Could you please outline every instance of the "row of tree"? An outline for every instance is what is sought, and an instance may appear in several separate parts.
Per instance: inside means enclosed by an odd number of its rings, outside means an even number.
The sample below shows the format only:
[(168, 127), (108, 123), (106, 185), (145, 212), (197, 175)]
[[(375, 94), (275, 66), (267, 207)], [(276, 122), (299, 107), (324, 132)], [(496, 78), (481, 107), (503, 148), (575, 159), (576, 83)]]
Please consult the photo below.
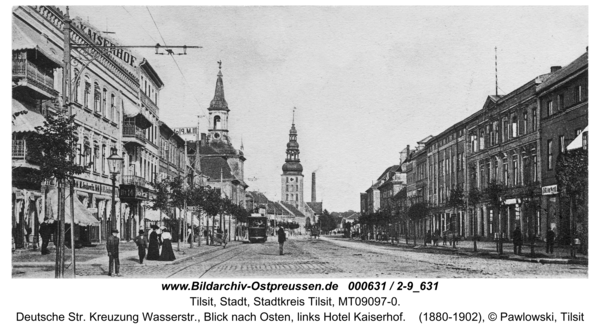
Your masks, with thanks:
[[(187, 185), (185, 181), (182, 177), (178, 177), (168, 178), (155, 182), (153, 186), (156, 192), (155, 196), (152, 200), (152, 209), (161, 211), (167, 214), (171, 214), (173, 219), (177, 221), (179, 233), (185, 226), (180, 225), (182, 220), (188, 218), (187, 212), (193, 212), (200, 219), (203, 214), (212, 218), (214, 223), (216, 215), (220, 215), (220, 227), (223, 228), (222, 215), (229, 215), (235, 218), (239, 222), (245, 222), (247, 218), (248, 213), (244, 207), (235, 203), (231, 199), (222, 196), (220, 189), (216, 189), (209, 186)], [(177, 214), (178, 209), (180, 213)]]

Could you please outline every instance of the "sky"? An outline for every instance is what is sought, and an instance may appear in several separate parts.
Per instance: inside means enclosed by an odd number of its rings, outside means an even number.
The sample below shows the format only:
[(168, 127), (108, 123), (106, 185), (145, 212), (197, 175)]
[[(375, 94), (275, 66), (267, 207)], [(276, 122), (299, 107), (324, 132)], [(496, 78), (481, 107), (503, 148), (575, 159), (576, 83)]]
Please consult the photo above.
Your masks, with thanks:
[(310, 201), (310, 176), (316, 170), (317, 182), (317, 199), (330, 211), (360, 210), (360, 196), (388, 166), (398, 164), (400, 151), (427, 136), (436, 134), (480, 109), (488, 95), (495, 93), (495, 47), (497, 52), (499, 94), (506, 94), (541, 74), (548, 73), (553, 65), (565, 66), (585, 52), (588, 41), (588, 7), (207, 7), (105, 7), (71, 7), (71, 12), (99, 28), (115, 32), (114, 37), (124, 45), (196, 45), (202, 49), (188, 49), (188, 56), (155, 56), (154, 49), (134, 51), (139, 55), (147, 58), (165, 83), (159, 102), (161, 120), (173, 127), (195, 126), (199, 115), (201, 131), (206, 132), (208, 107), (213, 97), (218, 69), (217, 61), (221, 60), (226, 100), (229, 105), (229, 134), (234, 145), (239, 148), (242, 139), (246, 158), (245, 174), (250, 190), (257, 190), (276, 200), (281, 199), (280, 178), (292, 120), (292, 109), (296, 107), (295, 119), (305, 180), (305, 201)]

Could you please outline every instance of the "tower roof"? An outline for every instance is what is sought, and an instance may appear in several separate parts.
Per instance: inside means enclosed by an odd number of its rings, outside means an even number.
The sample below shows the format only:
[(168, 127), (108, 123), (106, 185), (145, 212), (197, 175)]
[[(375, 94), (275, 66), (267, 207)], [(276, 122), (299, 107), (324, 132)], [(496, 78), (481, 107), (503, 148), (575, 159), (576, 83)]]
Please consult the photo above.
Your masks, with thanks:
[(225, 99), (224, 92), (223, 82), (221, 68), (221, 61), (219, 61), (219, 72), (218, 72), (214, 98), (213, 99), (210, 104), (209, 110), (225, 110), (229, 111), (228, 105)]
[[(297, 175), (302, 174), (303, 168), (300, 163), (299, 154), (300, 154), (299, 145), (297, 141), (297, 131), (293, 120), (289, 134), (289, 141), (287, 144), (286, 154), (287, 156), (285, 162), (282, 167), (283, 174), (292, 174)], [(294, 110), (295, 113), (295, 107)]]

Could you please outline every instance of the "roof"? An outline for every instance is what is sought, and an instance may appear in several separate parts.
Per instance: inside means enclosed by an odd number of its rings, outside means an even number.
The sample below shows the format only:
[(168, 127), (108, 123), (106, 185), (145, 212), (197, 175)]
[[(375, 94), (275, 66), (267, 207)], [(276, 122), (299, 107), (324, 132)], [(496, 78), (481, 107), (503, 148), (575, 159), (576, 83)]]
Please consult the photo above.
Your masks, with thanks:
[(267, 206), (267, 214), (281, 215), (288, 216), (292, 216), (292, 214), (278, 203), (272, 201), (268, 201)]
[(218, 140), (211, 140), (208, 144), (204, 143), (201, 144), (199, 152), (203, 155), (212, 155), (223, 154), (234, 155), (238, 154), (236, 149), (231, 145), (231, 143)]
[(148, 75), (153, 81), (157, 86), (160, 90), (165, 85), (156, 72), (147, 60), (145, 57), (140, 65), (140, 66)]
[(22, 21), (16, 18), (13, 18), (12, 31), (12, 50), (35, 50), (42, 54), (57, 67), (63, 66), (60, 57), (62, 57), (62, 51), (50, 42), (48, 38), (44, 38), (40, 33)]
[(580, 69), (587, 68), (588, 64), (588, 52), (586, 51), (585, 53), (575, 60), (566, 66), (559, 70), (553, 73), (542, 83), (537, 87), (537, 92), (542, 91), (559, 82)]
[(378, 180), (380, 180), (384, 179), (385, 175), (389, 172), (396, 172), (400, 167), (400, 165), (395, 165), (388, 167), (378, 178)]
[(304, 217), (304, 214), (293, 205), (285, 202), (280, 202), (283, 206), (295, 216), (298, 217)]
[(322, 202), (306, 202), (307, 205), (312, 209), (314, 213), (319, 214), (323, 213), (322, 212)]
[(225, 99), (224, 94), (224, 90), (221, 70), (219, 70), (216, 84), (215, 93), (214, 97), (210, 104), (209, 110), (225, 110), (229, 111), (228, 105)]
[(252, 202), (259, 204), (265, 204), (269, 201), (267, 197), (263, 194), (259, 192), (253, 191), (247, 191), (246, 194), (247, 197), (249, 196)]
[(210, 181), (217, 182), (221, 180), (221, 169), (222, 171), (222, 177), (224, 181), (230, 181), (237, 178), (231, 173), (229, 165), (226, 159), (222, 157), (205, 157), (200, 158), (201, 165), (201, 169), (202, 173), (209, 177)]
[(37, 132), (36, 127), (44, 125), (45, 121), (44, 117), (38, 113), (28, 109), (25, 105), (18, 101), (12, 98), (12, 111), (13, 115), (18, 114), (13, 120), (12, 132), (16, 133), (21, 132)]

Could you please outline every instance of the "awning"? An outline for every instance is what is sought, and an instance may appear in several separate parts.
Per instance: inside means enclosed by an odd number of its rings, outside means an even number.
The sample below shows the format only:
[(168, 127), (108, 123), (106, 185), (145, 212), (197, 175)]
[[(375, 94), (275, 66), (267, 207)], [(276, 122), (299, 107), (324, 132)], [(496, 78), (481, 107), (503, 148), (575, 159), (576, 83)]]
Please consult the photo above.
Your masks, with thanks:
[(123, 113), (125, 117), (132, 118), (136, 118), (136, 125), (140, 126), (140, 128), (145, 129), (152, 126), (152, 122), (146, 116), (142, 111), (141, 107), (131, 101), (121, 93), (122, 105)]
[(584, 133), (588, 132), (588, 127), (587, 127), (567, 146), (567, 150), (573, 150), (578, 149), (583, 147), (583, 137)]
[[(82, 226), (95, 225), (99, 225), (100, 221), (95, 218), (79, 200), (76, 196), (73, 200), (74, 200), (74, 208), (75, 214), (74, 219), (74, 223)], [(48, 200), (47, 202), (51, 205), (52, 217), (54, 219), (56, 219), (58, 212), (58, 202), (57, 189), (49, 191), (47, 196)], [(71, 210), (70, 199), (67, 193), (65, 203), (65, 221), (67, 224), (70, 223), (71, 215)]]
[(162, 212), (162, 219), (161, 218), (160, 210), (153, 210), (150, 208), (146, 208), (145, 211), (145, 219), (151, 221), (159, 221), (163, 220), (164, 219), (168, 219), (168, 217), (166, 213)]
[(60, 49), (50, 42), (48, 38), (44, 38), (40, 33), (27, 25), (19, 19), (13, 18), (12, 31), (12, 50), (36, 50), (53, 63), (57, 67), (62, 67), (62, 52)]
[(45, 121), (44, 117), (40, 114), (36, 112), (30, 110), (23, 104), (13, 98), (12, 103), (12, 111), (13, 115), (18, 114), (13, 120), (12, 131), (16, 133), (23, 132), (37, 132), (36, 127), (44, 125)]

